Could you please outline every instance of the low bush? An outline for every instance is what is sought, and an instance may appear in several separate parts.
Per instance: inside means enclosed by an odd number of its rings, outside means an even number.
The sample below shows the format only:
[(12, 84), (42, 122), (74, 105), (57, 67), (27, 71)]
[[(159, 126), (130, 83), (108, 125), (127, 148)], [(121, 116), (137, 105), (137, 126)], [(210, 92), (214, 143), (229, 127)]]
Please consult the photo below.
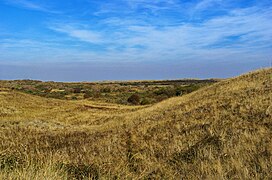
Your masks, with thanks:
[(140, 96), (136, 94), (134, 94), (130, 96), (127, 101), (132, 104), (134, 105), (138, 105), (140, 102)]

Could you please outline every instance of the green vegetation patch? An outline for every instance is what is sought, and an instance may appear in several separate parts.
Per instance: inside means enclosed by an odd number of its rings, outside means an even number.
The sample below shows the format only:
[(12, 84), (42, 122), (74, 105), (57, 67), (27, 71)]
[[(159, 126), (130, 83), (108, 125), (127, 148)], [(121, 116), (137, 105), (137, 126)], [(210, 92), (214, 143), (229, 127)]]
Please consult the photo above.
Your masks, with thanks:
[(112, 82), (90, 83), (73, 83), (51, 82), (44, 82), (40, 81), (26, 80), (4, 81), (0, 83), (0, 87), (8, 88), (26, 93), (43, 97), (67, 100), (76, 100), (89, 99), (93, 101), (122, 104), (129, 105), (146, 105), (156, 103), (171, 97), (179, 96), (190, 93), (200, 88), (217, 82), (216, 80), (192, 80), (179, 80), (157, 81), (146, 81), (124, 82)]

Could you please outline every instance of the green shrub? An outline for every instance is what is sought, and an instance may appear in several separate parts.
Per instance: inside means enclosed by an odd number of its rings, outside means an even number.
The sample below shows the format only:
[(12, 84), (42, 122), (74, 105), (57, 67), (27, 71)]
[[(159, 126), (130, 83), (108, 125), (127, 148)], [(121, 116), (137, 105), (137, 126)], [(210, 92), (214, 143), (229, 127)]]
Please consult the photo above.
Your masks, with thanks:
[(86, 91), (84, 94), (83, 98), (84, 96), (84, 100), (85, 99), (92, 97), (93, 93), (90, 91)]
[(106, 88), (102, 88), (101, 91), (103, 93), (108, 93), (112, 92), (111, 88), (109, 87), (104, 87)]
[(73, 91), (75, 93), (81, 93), (81, 90), (83, 89), (79, 88), (74, 88)]
[(152, 103), (148, 100), (150, 99), (145, 98), (143, 99), (142, 99), (140, 104), (143, 105), (147, 105)]
[(158, 90), (154, 91), (154, 94), (158, 96), (164, 95), (168, 97), (172, 97), (176, 95), (176, 93), (175, 89), (171, 87), (166, 87), (168, 88), (161, 88)]
[(134, 94), (130, 96), (127, 101), (132, 104), (137, 105), (140, 103), (140, 96), (136, 94)]

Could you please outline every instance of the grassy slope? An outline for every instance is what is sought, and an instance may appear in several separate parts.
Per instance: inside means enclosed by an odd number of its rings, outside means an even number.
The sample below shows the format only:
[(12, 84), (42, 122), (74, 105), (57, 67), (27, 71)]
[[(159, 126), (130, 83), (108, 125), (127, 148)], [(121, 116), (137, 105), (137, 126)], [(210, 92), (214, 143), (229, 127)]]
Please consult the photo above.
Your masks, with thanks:
[(64, 179), (68, 177), (81, 178), (87, 176), (110, 178), (169, 178), (174, 179), (182, 177), (186, 179), (199, 178), (207, 178), (226, 179), (233, 178), (246, 179), (253, 178), (260, 179), (272, 177), (272, 96), (272, 69), (253, 72), (233, 79), (226, 80), (184, 96), (170, 99), (149, 107), (133, 107), (110, 104), (91, 103), (86, 101), (66, 101), (47, 99), (10, 91), (0, 92), (0, 160), (1, 166), (0, 177), (7, 177), (10, 172), (9, 177), (15, 177), (22, 176), (26, 178), (40, 177), (45, 175), (54, 179), (58, 177)]

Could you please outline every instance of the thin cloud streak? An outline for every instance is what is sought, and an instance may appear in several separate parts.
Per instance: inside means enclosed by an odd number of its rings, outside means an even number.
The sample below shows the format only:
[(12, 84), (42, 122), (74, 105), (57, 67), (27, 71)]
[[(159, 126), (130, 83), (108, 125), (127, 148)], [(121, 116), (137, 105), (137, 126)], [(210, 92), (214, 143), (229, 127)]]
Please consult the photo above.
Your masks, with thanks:
[(67, 34), (68, 36), (76, 38), (81, 41), (92, 43), (101, 43), (103, 41), (101, 36), (100, 33), (89, 30), (85, 30), (81, 28), (71, 25), (66, 25), (62, 24), (60, 25), (48, 27), (51, 29), (55, 31)]
[(201, 11), (206, 10), (206, 9), (215, 5), (222, 4), (222, 0), (203, 0), (201, 1), (194, 6), (193, 10), (196, 11)]
[(33, 3), (32, 1), (26, 0), (5, 0), (6, 3), (10, 5), (16, 6), (18, 7), (27, 9), (32, 10), (39, 11), (47, 13), (59, 14), (61, 12), (53, 10), (52, 10), (49, 8), (45, 6), (40, 3)]

